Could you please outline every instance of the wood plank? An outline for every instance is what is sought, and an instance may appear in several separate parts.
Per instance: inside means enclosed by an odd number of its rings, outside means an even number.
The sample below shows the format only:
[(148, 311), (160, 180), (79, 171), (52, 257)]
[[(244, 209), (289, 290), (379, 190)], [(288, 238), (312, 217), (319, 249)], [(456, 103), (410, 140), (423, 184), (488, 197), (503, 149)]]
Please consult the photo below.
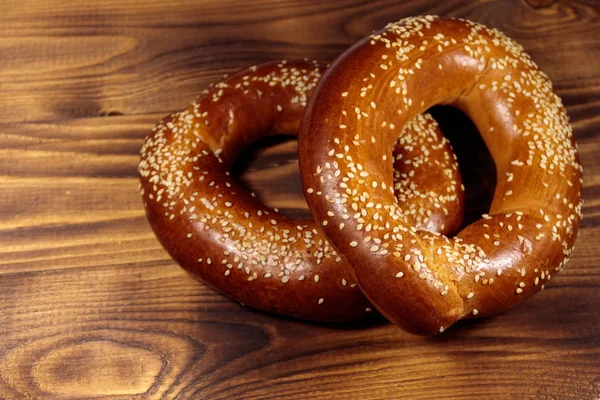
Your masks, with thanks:
[[(44, 120), (99, 115), (110, 113), (134, 114), (178, 108), (192, 100), (199, 90), (222, 75), (254, 63), (283, 58), (311, 58), (331, 60), (360, 37), (391, 20), (428, 11), (445, 15), (470, 17), (498, 28), (521, 43), (548, 74), (556, 81), (567, 83), (583, 78), (598, 83), (600, 75), (588, 55), (599, 49), (594, 35), (600, 23), (593, 2), (560, 3), (542, 12), (522, 3), (506, 8), (502, 1), (475, 3), (464, 0), (442, 3), (432, 0), (422, 3), (366, 3), (359, 1), (334, 2), (324, 7), (314, 2), (269, 2), (267, 15), (261, 5), (239, 12), (239, 3), (229, 2), (233, 7), (224, 20), (222, 8), (211, 2), (204, 4), (189, 1), (158, 13), (161, 2), (150, 2), (133, 14), (138, 1), (121, 2), (105, 1), (93, 7), (54, 0), (58, 7), (36, 4), (25, 11), (22, 4), (16, 2), (8, 15), (0, 16), (8, 41), (23, 40), (19, 47), (31, 48), (32, 52), (7, 51), (15, 57), (1, 69), (12, 75), (2, 83), (3, 96), (0, 100), (0, 118), (4, 121)], [(66, 37), (76, 35), (72, 48), (74, 53), (91, 53), (86, 65), (75, 59), (73, 68), (55, 52)], [(553, 43), (553, 52), (544, 52), (546, 43)], [(37, 65), (45, 65), (45, 69), (35, 73)], [(22, 71), (20, 65), (32, 65)], [(545, 24), (539, 27), (543, 15)], [(67, 8), (69, 12), (54, 11)]]
[[(0, 15), (0, 273), (0, 399), (408, 399), (596, 399), (600, 397), (600, 255), (600, 136), (600, 6), (596, 0), (552, 1), (477, 0), (371, 1), (257, 0), (250, 3), (237, 0), (184, 0), (174, 3), (161, 0), (33, 1), (5, 0)], [(380, 318), (350, 324), (312, 324), (253, 311), (229, 300), (184, 273), (160, 246), (145, 219), (138, 192), (136, 167), (142, 140), (160, 117), (187, 104), (209, 83), (240, 68), (270, 60), (307, 57), (330, 61), (361, 37), (389, 21), (422, 13), (466, 17), (499, 29), (520, 42), (553, 81), (571, 116), (584, 168), (584, 215), (579, 238), (568, 268), (550, 282), (545, 291), (503, 316), (460, 323), (436, 339), (410, 336)], [(236, 175), (266, 203), (297, 219), (310, 215), (300, 189), (295, 140), (268, 139), (245, 151), (236, 167)], [(470, 216), (485, 208), (485, 197), (493, 179), (482, 148), (474, 155), (469, 145), (477, 139), (472, 127), (442, 109), (436, 115), (456, 149), (468, 190)]]

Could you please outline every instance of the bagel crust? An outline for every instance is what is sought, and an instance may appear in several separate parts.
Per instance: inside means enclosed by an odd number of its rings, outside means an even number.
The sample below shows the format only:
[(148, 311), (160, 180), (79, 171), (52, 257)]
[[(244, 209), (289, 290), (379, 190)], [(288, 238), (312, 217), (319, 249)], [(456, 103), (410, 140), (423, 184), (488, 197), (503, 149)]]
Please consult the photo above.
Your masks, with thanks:
[[(582, 171), (567, 114), (551, 83), (519, 45), (499, 32), (469, 21), (426, 16), (405, 19), (389, 25), (358, 43), (333, 63), (315, 89), (300, 127), (299, 158), (304, 191), (311, 211), (323, 231), (336, 250), (347, 258), (363, 292), (382, 314), (402, 328), (414, 334), (429, 335), (442, 332), (459, 319), (494, 315), (507, 311), (544, 288), (544, 284), (563, 268), (573, 248), (582, 214)], [(393, 165), (389, 157), (402, 127), (415, 116), (437, 104), (453, 105), (467, 114), (478, 128), (496, 164), (497, 184), (490, 212), (451, 238), (416, 226), (408, 219), (410, 203), (397, 201), (392, 190)], [(343, 231), (334, 229), (349, 208), (367, 210), (366, 215), (348, 220)], [(344, 181), (359, 164), (367, 174), (362, 182), (352, 179)], [(323, 174), (335, 175), (334, 179), (321, 180)], [(330, 165), (336, 155), (338, 167)]]
[[(250, 143), (269, 133), (296, 134), (308, 98), (325, 67), (317, 62), (282, 62), (249, 68), (207, 89), (186, 109), (166, 117), (155, 127), (142, 148), (139, 169), (142, 196), (148, 219), (157, 237), (172, 257), (191, 274), (232, 299), (254, 308), (304, 319), (323, 321), (355, 320), (372, 314), (373, 308), (360, 291), (349, 265), (326, 240), (313, 221), (295, 221), (262, 204), (228, 173), (236, 155)], [(389, 187), (402, 202), (410, 203), (408, 220), (416, 226), (442, 232), (454, 232), (460, 226), (463, 210), (462, 185), (455, 158), (450, 146), (431, 117), (419, 115), (406, 128), (389, 160), (397, 164), (396, 175)], [(353, 208), (335, 224), (335, 229), (342, 232), (356, 215), (365, 211)], [(353, 179), (362, 180), (363, 171), (358, 169)], [(333, 156), (329, 166), (337, 167), (340, 161)]]

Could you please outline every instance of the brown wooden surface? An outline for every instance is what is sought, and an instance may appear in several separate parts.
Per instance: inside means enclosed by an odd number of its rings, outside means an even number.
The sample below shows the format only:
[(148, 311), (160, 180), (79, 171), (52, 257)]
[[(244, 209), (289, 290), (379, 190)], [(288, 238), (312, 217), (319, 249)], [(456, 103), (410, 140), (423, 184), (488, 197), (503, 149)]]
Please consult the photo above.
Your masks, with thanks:
[[(4, 0), (0, 12), (0, 399), (164, 398), (191, 399), (393, 398), (422, 399), (599, 399), (600, 391), (600, 32), (599, 1), (562, 1), (538, 9), (520, 0), (406, 1), (161, 0), (39, 1)], [(137, 189), (136, 164), (144, 137), (159, 117), (190, 102), (208, 83), (241, 67), (269, 60), (304, 57), (331, 60), (359, 38), (387, 22), (422, 12), (464, 17), (496, 27), (520, 42), (552, 79), (572, 118), (585, 170), (585, 216), (575, 252), (567, 269), (536, 297), (504, 316), (460, 324), (437, 338), (412, 337), (380, 319), (339, 326), (309, 324), (255, 312), (230, 301), (186, 275), (158, 245), (145, 219)], [(244, 179), (266, 202), (294, 216), (307, 215), (297, 172), (296, 142), (272, 140), (261, 145), (238, 166)], [(479, 209), (492, 180), (484, 174), (470, 190), (482, 193), (469, 209)], [(445, 130), (453, 132), (451, 118)]]

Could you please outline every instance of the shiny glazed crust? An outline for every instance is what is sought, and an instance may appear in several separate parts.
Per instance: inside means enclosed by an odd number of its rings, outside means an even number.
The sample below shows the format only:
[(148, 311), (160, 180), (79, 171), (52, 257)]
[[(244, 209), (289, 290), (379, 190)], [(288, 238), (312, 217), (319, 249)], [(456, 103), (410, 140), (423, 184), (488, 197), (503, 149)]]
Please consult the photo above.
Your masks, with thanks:
[[(416, 334), (429, 335), (442, 332), (459, 319), (494, 315), (508, 310), (536, 293), (565, 265), (574, 245), (581, 216), (581, 168), (568, 117), (547, 76), (542, 73), (520, 46), (499, 32), (471, 22), (427, 16), (404, 19), (362, 40), (333, 63), (313, 93), (300, 129), (299, 154), (302, 181), (308, 203), (314, 217), (330, 241), (352, 266), (360, 288), (381, 313), (403, 329)], [(391, 188), (393, 180), (392, 149), (400, 131), (407, 121), (435, 104), (451, 104), (465, 112), (477, 126), (496, 164), (497, 186), (490, 212), (451, 238), (415, 226), (410, 220), (409, 204), (397, 201)], [(347, 221), (343, 232), (335, 228), (350, 208), (366, 210), (366, 215)], [(359, 164), (367, 173), (362, 181), (343, 179), (355, 173)], [(335, 179), (321, 180), (323, 174), (334, 175)], [(338, 167), (330, 166), (336, 158)]]

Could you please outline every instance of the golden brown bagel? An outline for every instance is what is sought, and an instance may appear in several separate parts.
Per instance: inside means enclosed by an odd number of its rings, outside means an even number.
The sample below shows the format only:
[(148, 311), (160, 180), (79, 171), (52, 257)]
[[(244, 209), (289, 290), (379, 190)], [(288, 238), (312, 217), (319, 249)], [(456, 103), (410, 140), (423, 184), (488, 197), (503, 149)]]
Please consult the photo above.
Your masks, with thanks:
[[(581, 217), (581, 167), (568, 118), (560, 99), (553, 92), (551, 83), (519, 45), (499, 32), (472, 22), (427, 16), (401, 20), (362, 40), (333, 63), (313, 93), (300, 129), (299, 156), (303, 186), (309, 206), (318, 224), (329, 221), (322, 229), (337, 251), (345, 256), (355, 272), (360, 288), (383, 315), (403, 329), (416, 334), (428, 335), (443, 331), (459, 319), (494, 315), (510, 309), (543, 288), (545, 283), (564, 266), (573, 247)], [(400, 130), (410, 119), (436, 104), (450, 104), (464, 111), (477, 126), (495, 162), (497, 169), (497, 185), (490, 213), (450, 238), (414, 226), (406, 216), (407, 204), (397, 201), (390, 187), (393, 181), (393, 166), (389, 157)], [(334, 228), (343, 218), (344, 208), (366, 209), (368, 214), (346, 221), (346, 229), (340, 231)], [(369, 175), (361, 182), (354, 179), (343, 181), (360, 164)], [(348, 194), (348, 190), (368, 196), (368, 200)], [(320, 181), (322, 174), (336, 175), (335, 179)], [(326, 167), (337, 156), (338, 168)]]
[[(327, 242), (312, 221), (294, 221), (259, 203), (246, 189), (230, 176), (228, 171), (237, 153), (259, 137), (274, 132), (295, 135), (308, 95), (322, 74), (323, 65), (307, 62), (281, 62), (250, 68), (204, 91), (189, 107), (162, 120), (154, 129), (142, 149), (139, 170), (143, 200), (149, 221), (159, 240), (175, 260), (190, 273), (235, 300), (255, 308), (305, 319), (329, 321), (354, 320), (370, 314), (371, 306), (356, 286), (349, 267)], [(445, 232), (457, 231), (462, 215), (463, 196), (456, 162), (450, 147), (431, 117), (418, 117), (408, 127), (403, 137), (403, 144), (394, 155), (398, 164), (396, 191), (416, 210), (409, 220), (415, 225)], [(408, 177), (409, 165), (419, 165), (413, 176)], [(334, 227), (340, 231), (345, 227), (343, 218)], [(338, 161), (333, 157), (330, 164), (337, 167)], [(361, 179), (359, 169), (355, 179)]]

